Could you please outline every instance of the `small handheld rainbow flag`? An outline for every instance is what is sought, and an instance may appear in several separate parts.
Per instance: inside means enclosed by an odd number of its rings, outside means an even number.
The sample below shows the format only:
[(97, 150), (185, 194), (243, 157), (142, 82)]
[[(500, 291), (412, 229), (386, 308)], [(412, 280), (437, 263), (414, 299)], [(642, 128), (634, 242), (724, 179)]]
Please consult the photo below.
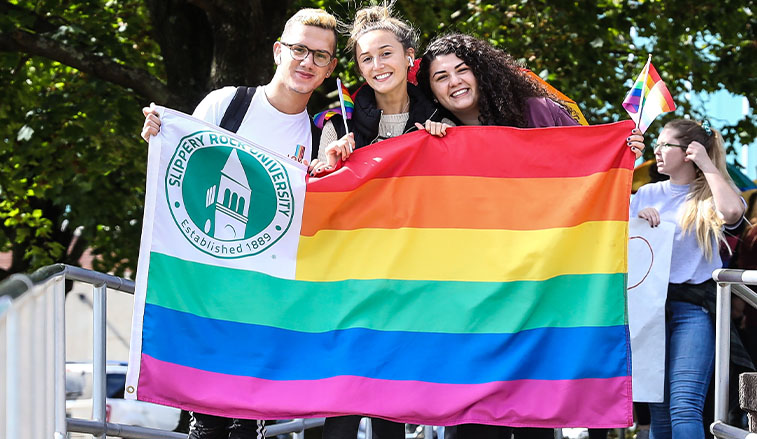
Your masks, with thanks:
[[(348, 90), (337, 77), (337, 84), (339, 92), (340, 102), (340, 107), (331, 108), (317, 114), (313, 117), (314, 123), (318, 128), (322, 129), (325, 122), (335, 115), (338, 114), (347, 114), (343, 119), (346, 127), (346, 119), (351, 119), (354, 108), (354, 102)], [(350, 131), (347, 127), (346, 132)]]
[(651, 63), (651, 53), (643, 70), (628, 93), (622, 105), (626, 110), (641, 132), (644, 133), (658, 115), (675, 110), (676, 106), (670, 93), (654, 67)]

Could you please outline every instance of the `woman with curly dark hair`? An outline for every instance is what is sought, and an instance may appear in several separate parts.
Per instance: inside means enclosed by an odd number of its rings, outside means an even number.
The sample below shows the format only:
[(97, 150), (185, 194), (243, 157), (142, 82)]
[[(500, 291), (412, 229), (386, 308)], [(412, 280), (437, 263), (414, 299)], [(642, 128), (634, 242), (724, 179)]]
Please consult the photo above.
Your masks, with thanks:
[(435, 99), (464, 125), (490, 125), (511, 126), (524, 128), (529, 127), (577, 124), (565, 109), (553, 101), (545, 89), (525, 75), (522, 68), (512, 56), (472, 36), (461, 34), (450, 34), (438, 38), (429, 44), (421, 61), (417, 77), (419, 85), (426, 94)]
[[(472, 36), (461, 34), (450, 34), (437, 38), (429, 44), (422, 58), (416, 77), (421, 90), (450, 113), (451, 119), (458, 125), (492, 125), (530, 128), (578, 125), (565, 108), (558, 104), (542, 86), (528, 77), (521, 66), (512, 56)], [(457, 439), (509, 439), (513, 433), (516, 439), (553, 439), (553, 429), (541, 428), (515, 428), (473, 424), (457, 425)], [(644, 139), (635, 128), (626, 142), (638, 158), (644, 148)], [(590, 430), (590, 437), (606, 437), (607, 429)]]
[[(429, 44), (422, 58), (417, 75), (418, 84), (424, 93), (447, 110), (458, 125), (495, 125), (528, 128), (578, 125), (566, 109), (553, 100), (552, 96), (539, 84), (528, 77), (519, 63), (510, 55), (486, 42), (465, 34), (450, 34), (437, 38)], [(635, 128), (626, 141), (638, 158), (644, 148), (643, 138)]]

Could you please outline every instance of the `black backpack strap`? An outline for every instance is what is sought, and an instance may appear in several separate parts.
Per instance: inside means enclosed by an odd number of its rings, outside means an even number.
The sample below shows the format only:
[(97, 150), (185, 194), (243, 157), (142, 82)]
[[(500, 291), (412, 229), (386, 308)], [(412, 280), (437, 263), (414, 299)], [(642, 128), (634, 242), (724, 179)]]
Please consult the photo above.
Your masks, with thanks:
[(322, 130), (315, 125), (314, 120), (310, 117), (311, 139), (311, 162), (318, 157), (318, 152), (320, 145), (320, 141)]
[(236, 133), (239, 128), (250, 105), (252, 99), (258, 87), (239, 86), (236, 90), (235, 94), (232, 100), (226, 110), (219, 126), (231, 132)]

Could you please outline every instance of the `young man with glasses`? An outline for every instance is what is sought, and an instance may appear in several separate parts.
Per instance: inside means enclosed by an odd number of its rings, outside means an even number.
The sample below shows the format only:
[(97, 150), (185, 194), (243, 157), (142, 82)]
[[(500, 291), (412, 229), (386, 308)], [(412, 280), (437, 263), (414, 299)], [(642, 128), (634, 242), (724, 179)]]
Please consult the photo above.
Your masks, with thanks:
[[(312, 144), (311, 119), (307, 113), (306, 106), (311, 95), (333, 71), (336, 66), (337, 21), (335, 17), (320, 9), (301, 9), (287, 21), (279, 41), (273, 44), (273, 57), (277, 67), (272, 80), (264, 86), (252, 87), (226, 87), (212, 92), (205, 97), (193, 112), (193, 116), (218, 126), (222, 126), (259, 145), (284, 155), (300, 160), (311, 158)], [(234, 439), (263, 438), (266, 434), (261, 421), (228, 418), (193, 412), (190, 427), (189, 439)], [(141, 135), (147, 141), (160, 130), (160, 121), (152, 105), (142, 110), (146, 117)], [(246, 112), (242, 104), (242, 113), (229, 109), (236, 121), (229, 129), (226, 113), (239, 90), (248, 97)]]
[[(312, 93), (333, 71), (336, 66), (337, 21), (335, 17), (320, 9), (301, 9), (286, 22), (280, 40), (273, 44), (273, 57), (277, 66), (273, 79), (267, 84), (250, 90), (252, 98), (246, 113), (240, 115), (241, 123), (235, 131), (242, 137), (283, 155), (299, 159), (310, 159), (312, 150), (312, 138), (310, 118), (305, 108)], [(225, 87), (210, 93), (202, 100), (193, 113), (194, 117), (221, 127), (227, 109), (237, 93), (238, 87)], [(142, 109), (146, 117), (141, 136), (149, 142), (149, 136), (157, 134), (160, 128), (160, 121), (152, 106)], [(299, 145), (304, 146), (304, 156), (295, 157)]]

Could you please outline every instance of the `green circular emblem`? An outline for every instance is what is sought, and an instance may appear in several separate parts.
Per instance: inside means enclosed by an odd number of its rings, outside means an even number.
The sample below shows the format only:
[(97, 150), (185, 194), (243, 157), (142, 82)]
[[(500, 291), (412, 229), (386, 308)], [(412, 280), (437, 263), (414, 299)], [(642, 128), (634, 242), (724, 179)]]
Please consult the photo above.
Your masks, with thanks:
[(283, 236), (291, 225), (294, 209), (294, 199), (287, 169), (273, 156), (215, 131), (207, 130), (193, 133), (180, 140), (169, 163), (165, 178), (167, 200), (172, 216), (185, 238), (198, 249), (212, 256), (223, 258), (239, 258), (258, 254), (266, 250)]

